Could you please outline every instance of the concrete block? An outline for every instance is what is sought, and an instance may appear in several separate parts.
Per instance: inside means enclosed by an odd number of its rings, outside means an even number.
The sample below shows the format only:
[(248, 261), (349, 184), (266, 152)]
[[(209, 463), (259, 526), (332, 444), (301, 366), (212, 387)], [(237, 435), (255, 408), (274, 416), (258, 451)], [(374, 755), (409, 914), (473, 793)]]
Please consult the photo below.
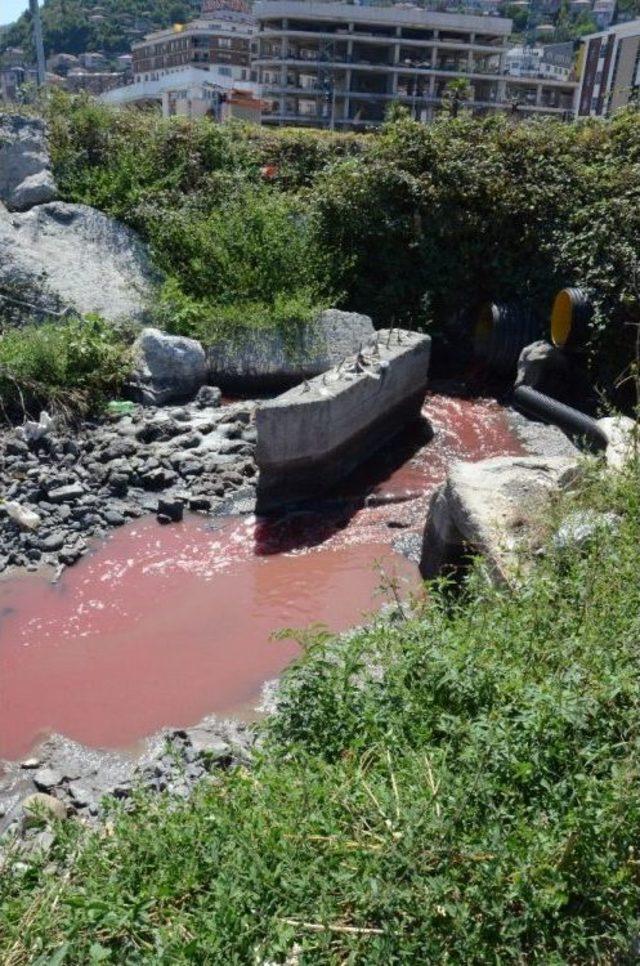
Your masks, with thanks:
[(260, 512), (320, 494), (334, 485), (411, 420), (419, 416), (427, 386), (431, 341), (429, 336), (395, 329), (380, 331), (369, 340), (362, 353), (349, 358), (341, 365), (261, 405), (256, 412), (257, 444), (256, 456), (259, 469), (257, 508)]

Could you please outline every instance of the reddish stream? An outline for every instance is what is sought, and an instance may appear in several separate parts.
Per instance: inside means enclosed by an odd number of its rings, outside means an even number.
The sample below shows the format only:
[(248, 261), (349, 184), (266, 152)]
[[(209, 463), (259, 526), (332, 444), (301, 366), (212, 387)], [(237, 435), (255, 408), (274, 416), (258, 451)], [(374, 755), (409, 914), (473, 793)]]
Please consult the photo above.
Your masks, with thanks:
[[(501, 409), (493, 402), (429, 395), (424, 409), (436, 431), (430, 443), (408, 431), (398, 444), (375, 457), (342, 487), (341, 495), (355, 498), (352, 505), (288, 515), (279, 519), (231, 518), (215, 521), (190, 516), (180, 525), (160, 527), (152, 517), (122, 527), (52, 585), (43, 575), (23, 575), (0, 581), (0, 759), (25, 756), (45, 734), (56, 731), (95, 747), (127, 748), (163, 725), (191, 725), (207, 714), (251, 716), (264, 682), (277, 676), (299, 651), (295, 642), (269, 639), (274, 630), (323, 622), (335, 631), (346, 629), (382, 603), (380, 570), (399, 579), (403, 595), (419, 588), (418, 568), (391, 548), (397, 534), (421, 530), (429, 497), (454, 458), (476, 459), (522, 451)], [(409, 491), (421, 495), (410, 502), (363, 507), (362, 493), (397, 494)]]

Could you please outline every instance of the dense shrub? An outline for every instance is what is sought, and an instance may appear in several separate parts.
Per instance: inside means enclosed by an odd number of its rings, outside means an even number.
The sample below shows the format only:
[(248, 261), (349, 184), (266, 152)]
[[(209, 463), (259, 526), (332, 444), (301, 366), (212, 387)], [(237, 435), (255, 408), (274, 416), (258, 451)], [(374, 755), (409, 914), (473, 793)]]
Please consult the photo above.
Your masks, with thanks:
[(35, 414), (41, 406), (82, 415), (101, 406), (108, 397), (118, 393), (130, 369), (130, 353), (126, 338), (110, 325), (95, 317), (84, 319), (28, 325), (20, 329), (8, 329), (0, 339), (0, 396), (4, 416)]
[[(150, 241), (157, 259), (187, 298), (200, 300), (199, 314), (215, 328), (234, 302), (253, 305), (250, 315), (265, 324), (282, 324), (283, 313), (275, 310), (275, 299), (304, 306), (333, 302), (372, 314), (376, 323), (443, 327), (453, 319), (470, 318), (481, 300), (525, 299), (546, 319), (554, 292), (567, 284), (587, 287), (597, 307), (588, 346), (609, 383), (630, 359), (634, 323), (640, 320), (634, 274), (640, 239), (640, 114), (631, 108), (608, 121), (591, 119), (573, 125), (546, 118), (516, 123), (506, 117), (441, 116), (428, 126), (399, 116), (376, 135), (361, 136), (215, 125), (209, 121), (163, 120), (147, 113), (114, 113), (83, 99), (53, 99), (50, 110), (55, 165), (66, 197), (96, 205), (131, 223)], [(267, 163), (276, 171), (266, 184), (260, 172)]]

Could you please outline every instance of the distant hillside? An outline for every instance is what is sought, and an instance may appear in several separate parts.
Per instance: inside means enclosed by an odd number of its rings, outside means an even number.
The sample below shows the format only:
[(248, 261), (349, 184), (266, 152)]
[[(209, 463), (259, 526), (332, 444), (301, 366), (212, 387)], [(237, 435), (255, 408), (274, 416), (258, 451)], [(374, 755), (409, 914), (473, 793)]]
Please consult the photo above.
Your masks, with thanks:
[[(114, 54), (128, 51), (131, 45), (149, 31), (191, 19), (200, 12), (200, 0), (45, 0), (42, 10), (43, 31), (46, 56), (62, 52), (76, 54), (90, 50)], [(0, 53), (8, 47), (23, 47), (30, 50), (31, 41), (30, 15), (26, 12), (0, 36)]]

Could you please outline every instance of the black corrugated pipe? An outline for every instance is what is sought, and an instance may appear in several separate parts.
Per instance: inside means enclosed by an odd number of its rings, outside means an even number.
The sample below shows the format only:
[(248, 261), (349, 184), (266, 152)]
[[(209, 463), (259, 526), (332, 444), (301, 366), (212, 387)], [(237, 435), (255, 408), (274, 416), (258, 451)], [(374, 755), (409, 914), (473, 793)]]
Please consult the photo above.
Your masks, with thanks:
[(607, 448), (608, 440), (606, 435), (595, 419), (579, 411), (527, 386), (522, 385), (515, 388), (513, 398), (515, 403), (523, 412), (558, 426), (572, 438), (584, 438), (594, 450), (601, 450)]

